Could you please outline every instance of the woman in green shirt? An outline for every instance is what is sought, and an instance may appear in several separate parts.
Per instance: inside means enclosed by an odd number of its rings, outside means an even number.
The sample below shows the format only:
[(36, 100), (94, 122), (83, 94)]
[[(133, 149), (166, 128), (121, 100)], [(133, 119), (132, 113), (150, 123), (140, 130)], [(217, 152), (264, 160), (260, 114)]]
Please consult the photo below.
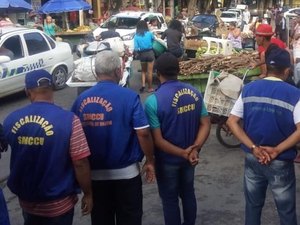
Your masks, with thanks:
[(46, 20), (44, 24), (44, 32), (47, 34), (55, 40), (55, 36), (56, 34), (55, 30), (56, 26), (51, 16), (47, 16), (46, 19)]

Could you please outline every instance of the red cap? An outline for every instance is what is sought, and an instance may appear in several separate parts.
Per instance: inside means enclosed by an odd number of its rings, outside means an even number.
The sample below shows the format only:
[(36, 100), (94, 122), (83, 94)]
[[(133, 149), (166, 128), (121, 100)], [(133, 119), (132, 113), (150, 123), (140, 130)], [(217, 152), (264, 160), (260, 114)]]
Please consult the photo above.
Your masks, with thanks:
[(273, 31), (272, 26), (271, 26), (267, 24), (261, 24), (257, 27), (256, 32), (255, 34), (261, 36), (273, 36), (274, 32)]

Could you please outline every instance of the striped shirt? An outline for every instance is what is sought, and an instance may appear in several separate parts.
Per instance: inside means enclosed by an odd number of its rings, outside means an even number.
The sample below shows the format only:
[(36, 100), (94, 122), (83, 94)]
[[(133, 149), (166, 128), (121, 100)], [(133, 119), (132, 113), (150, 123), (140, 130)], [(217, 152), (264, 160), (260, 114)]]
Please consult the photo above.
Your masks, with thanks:
[[(21, 208), (27, 213), (39, 216), (48, 217), (56, 217), (64, 214), (70, 210), (74, 207), (78, 200), (77, 195), (71, 195), (60, 199), (47, 202), (27, 202), (20, 199), (19, 200)], [(91, 154), (87, 143), (85, 135), (83, 131), (82, 126), (78, 117), (74, 116), (72, 127), (72, 133), (70, 141), (70, 156), (73, 161), (79, 160), (87, 157)]]

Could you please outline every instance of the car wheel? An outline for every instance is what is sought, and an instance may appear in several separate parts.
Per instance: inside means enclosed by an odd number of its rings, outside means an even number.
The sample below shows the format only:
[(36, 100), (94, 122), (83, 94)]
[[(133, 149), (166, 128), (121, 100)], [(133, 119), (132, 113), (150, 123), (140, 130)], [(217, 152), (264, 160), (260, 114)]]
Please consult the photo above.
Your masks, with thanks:
[(66, 86), (67, 76), (68, 75), (66, 70), (65, 67), (61, 66), (56, 67), (52, 74), (53, 78), (54, 89), (57, 90), (63, 89)]

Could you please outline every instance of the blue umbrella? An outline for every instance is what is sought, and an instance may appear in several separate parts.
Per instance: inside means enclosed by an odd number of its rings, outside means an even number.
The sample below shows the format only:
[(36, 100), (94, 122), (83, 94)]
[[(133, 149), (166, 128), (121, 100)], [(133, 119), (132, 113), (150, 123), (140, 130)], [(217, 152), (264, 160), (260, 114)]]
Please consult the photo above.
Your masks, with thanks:
[(28, 10), (32, 10), (32, 6), (30, 4), (23, 0), (1, 0), (0, 3), (0, 10)]
[(92, 8), (90, 4), (83, 0), (50, 0), (42, 6), (39, 10), (40, 13), (48, 14), (53, 13), (69, 12), (74, 11), (84, 10), (88, 10)]

